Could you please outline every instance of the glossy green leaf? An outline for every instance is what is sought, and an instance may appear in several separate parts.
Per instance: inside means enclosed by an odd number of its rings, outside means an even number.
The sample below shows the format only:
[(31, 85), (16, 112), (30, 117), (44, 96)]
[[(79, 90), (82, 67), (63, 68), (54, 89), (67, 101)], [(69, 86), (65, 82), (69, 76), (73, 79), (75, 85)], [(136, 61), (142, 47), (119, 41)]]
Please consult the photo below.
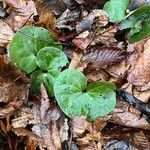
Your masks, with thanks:
[(61, 73), (55, 81), (54, 86), (54, 93), (57, 101), (60, 107), (65, 114), (70, 117), (85, 115), (90, 121), (94, 120), (99, 117), (105, 116), (107, 114), (112, 111), (116, 104), (116, 96), (114, 91), (115, 87), (112, 83), (102, 82), (93, 83), (88, 85), (87, 84), (85, 76), (80, 72), (76, 70), (71, 69), (67, 69)]
[(36, 70), (38, 71), (34, 71), (31, 75), (31, 78), (30, 87), (32, 91), (33, 92), (38, 94), (39, 92), (40, 94), (40, 86), (42, 82), (46, 88), (47, 92), (49, 96), (54, 96), (54, 91), (53, 89), (55, 80), (58, 76), (61, 73), (57, 70), (50, 70), (49, 72), (45, 73), (40, 70)]
[(109, 18), (110, 22), (116, 22), (121, 20), (125, 18), (126, 14), (126, 10), (128, 6), (129, 2), (129, 0), (111, 0), (107, 2), (105, 3), (107, 4), (105, 4), (103, 9), (108, 13)]
[(64, 66), (68, 63), (68, 60), (66, 56), (60, 49), (53, 47), (45, 47), (41, 49), (37, 54), (37, 63), (40, 69), (43, 70), (57, 69)]
[(54, 45), (54, 38), (52, 34), (51, 34), (45, 29), (41, 27), (37, 27), (25, 26), (15, 34), (13, 38), (8, 47), (8, 49), (11, 61), (17, 65), (18, 67), (19, 68), (27, 73), (31, 73), (33, 71), (37, 68), (36, 59), (36, 55), (39, 50), (45, 47), (52, 46), (53, 46), (57, 47), (61, 49), (61, 46), (59, 45)]

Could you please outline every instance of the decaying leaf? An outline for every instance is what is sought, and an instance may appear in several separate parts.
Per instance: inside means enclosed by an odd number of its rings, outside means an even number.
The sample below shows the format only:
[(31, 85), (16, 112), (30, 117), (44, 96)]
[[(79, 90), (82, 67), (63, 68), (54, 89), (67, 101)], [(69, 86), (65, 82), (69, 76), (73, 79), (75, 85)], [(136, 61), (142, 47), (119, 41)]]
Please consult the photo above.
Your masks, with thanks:
[(11, 40), (14, 33), (8, 24), (0, 20), (0, 47), (5, 47), (10, 41)]
[(82, 52), (73, 52), (73, 56), (71, 62), (69, 66), (70, 69), (76, 69), (80, 62), (82, 57)]
[(78, 25), (77, 23), (76, 29), (77, 33), (80, 33), (89, 29), (94, 22), (95, 18), (99, 18), (97, 20), (97, 26), (100, 27), (107, 25), (108, 21), (108, 16), (106, 12), (102, 10), (98, 9), (96, 9), (92, 11), (89, 15), (82, 19), (80, 23)]
[(150, 54), (150, 38), (144, 45), (144, 49), (143, 53), (140, 54), (140, 56), (135, 65), (129, 74), (127, 78), (129, 82), (136, 86), (143, 86), (150, 81), (150, 58), (149, 60)]
[(81, 117), (74, 117), (71, 122), (72, 125), (72, 129), (73, 137), (78, 137), (82, 136), (82, 135), (86, 130), (90, 132), (92, 132), (92, 124), (87, 121), (86, 119), (87, 118), (83, 116)]
[(66, 9), (64, 13), (63, 11), (63, 14), (57, 19), (56, 23), (56, 27), (59, 29), (66, 29), (73, 30), (75, 28), (74, 21), (75, 21), (79, 18), (80, 12), (77, 10), (71, 11), (70, 9)]
[(142, 150), (149, 150), (150, 148), (150, 141), (149, 140), (142, 131), (140, 132), (135, 132), (133, 135), (133, 140), (136, 145), (136, 147)]
[(115, 123), (118, 124), (123, 125), (128, 127), (141, 128), (141, 129), (150, 130), (150, 125), (146, 120), (145, 118), (140, 116), (141, 114), (138, 110), (134, 108), (127, 103), (125, 102), (119, 101), (117, 104), (116, 108), (115, 108), (111, 114), (111, 116), (110, 121)]
[(17, 1), (19, 0), (4, 0), (6, 4), (10, 6), (10, 10), (9, 11), (10, 15), (6, 20), (6, 21), (14, 31), (16, 31), (20, 29), (28, 20), (33, 21), (33, 16), (35, 15), (36, 17), (37, 13), (35, 6), (34, 1), (30, 0), (26, 1), (21, 0)]
[(27, 99), (28, 87), (28, 80), (15, 66), (10, 63), (6, 57), (0, 55), (0, 94), (0, 102), (4, 102), (17, 101), (25, 101)]
[(32, 150), (37, 149), (35, 148), (39, 145), (38, 144), (43, 142), (42, 139), (32, 132), (24, 128), (12, 128), (12, 131), (18, 136), (27, 137), (29, 143), (27, 145), (28, 149), (30, 145), (31, 148), (31, 143), (32, 143), (34, 147), (33, 146), (34, 149)]
[(68, 130), (69, 132), (68, 119), (66, 118), (65, 117), (64, 121), (60, 126), (60, 137), (62, 144), (65, 140), (66, 142), (69, 138), (69, 134)]
[(47, 4), (43, 1), (35, 1), (35, 5), (37, 9), (37, 12), (38, 16), (34, 17), (35, 23), (37, 25), (45, 28), (50, 31), (54, 31), (56, 24), (56, 19), (54, 15), (50, 9), (49, 9)]
[(87, 63), (91, 63), (92, 64), (94, 68), (104, 68), (108, 65), (112, 65), (112, 64), (120, 61), (125, 58), (124, 51), (118, 48), (112, 47), (95, 47), (91, 49), (89, 50), (91, 51), (87, 51), (83, 56), (82, 61)]
[(33, 106), (32, 110), (34, 115), (39, 117), (39, 121), (33, 125), (35, 126), (32, 127), (32, 131), (36, 134), (43, 139), (44, 143), (42, 143), (41, 142), (40, 147), (44, 148), (45, 147), (49, 150), (57, 150), (61, 149), (61, 143), (59, 135), (59, 131), (57, 121), (60, 116), (60, 112), (59, 111), (57, 107), (56, 109), (56, 105), (54, 108), (50, 105), (53, 104), (49, 102), (48, 96), (46, 91), (43, 85), (41, 87), (41, 91), (42, 95), (40, 107), (39, 105), (35, 106)]

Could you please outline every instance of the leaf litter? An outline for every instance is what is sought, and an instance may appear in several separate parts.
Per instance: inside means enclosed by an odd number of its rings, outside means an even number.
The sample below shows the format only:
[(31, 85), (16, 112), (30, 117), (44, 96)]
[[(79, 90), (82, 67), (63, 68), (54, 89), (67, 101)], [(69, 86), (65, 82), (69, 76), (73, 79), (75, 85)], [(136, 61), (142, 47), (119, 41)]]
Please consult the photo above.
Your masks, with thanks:
[[(149, 102), (150, 94), (150, 80), (149, 59), (150, 41), (149, 37), (134, 43), (129, 43), (126, 35), (128, 31), (120, 31), (117, 23), (111, 23), (109, 14), (102, 9), (106, 2), (105, 0), (101, 1), (77, 0), (76, 1), (70, 0), (49, 1), (43, 0), (31, 1), (33, 0), (21, 0), (17, 1), (5, 0), (2, 6), (3, 13), (8, 15), (1, 15), (0, 22), (0, 54), (0, 94), (0, 149), (18, 149), (22, 148), (29, 149), (40, 149), (57, 150), (61, 149), (76, 150), (93, 150), (131, 149), (143, 150), (150, 149), (150, 120), (149, 116), (150, 110)], [(117, 104), (113, 111), (107, 115), (92, 122), (88, 121), (85, 116), (77, 116), (71, 119), (64, 115), (56, 102), (54, 97), (49, 97), (42, 83), (40, 92), (37, 96), (29, 90), (29, 76), (17, 69), (16, 66), (9, 62), (9, 55), (6, 51), (7, 46), (10, 42), (15, 32), (25, 25), (32, 26), (38, 26), (43, 27), (55, 35), (56, 39), (61, 41), (63, 46), (63, 50), (69, 58), (68, 68), (80, 70), (84, 73), (88, 83), (100, 81), (107, 81), (115, 83), (117, 90)], [(140, 2), (137, 0), (132, 0), (129, 6), (130, 10), (136, 9), (144, 4), (149, 5), (149, 1)], [(110, 4), (113, 5), (113, 0)]]

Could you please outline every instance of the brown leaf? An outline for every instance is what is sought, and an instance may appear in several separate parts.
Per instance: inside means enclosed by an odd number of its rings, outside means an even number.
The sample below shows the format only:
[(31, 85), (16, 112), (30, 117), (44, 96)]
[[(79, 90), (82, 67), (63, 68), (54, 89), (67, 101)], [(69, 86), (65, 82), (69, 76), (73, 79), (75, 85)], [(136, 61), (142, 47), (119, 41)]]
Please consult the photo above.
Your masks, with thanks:
[(25, 106), (22, 107), (16, 112), (15, 117), (11, 120), (11, 124), (14, 128), (18, 128), (25, 127), (29, 124), (35, 124), (33, 123), (37, 122), (37, 117), (33, 115), (30, 109), (31, 108), (29, 108)]
[(93, 34), (94, 33), (90, 33), (87, 29), (87, 31), (85, 31), (80, 34), (73, 39), (72, 42), (74, 45), (83, 50), (87, 48), (92, 40)]
[(62, 144), (63, 142), (68, 140), (69, 136), (68, 134), (70, 134), (68, 132), (69, 128), (68, 124), (68, 120), (69, 119), (65, 118), (63, 124), (60, 125), (60, 137)]
[(82, 116), (80, 117), (75, 117), (71, 120), (72, 128), (73, 137), (78, 137), (82, 136), (82, 135), (86, 130), (90, 132), (92, 132), (92, 124), (86, 120), (86, 117)]
[(133, 91), (133, 95), (141, 101), (145, 103), (149, 103), (148, 102), (150, 98), (150, 90), (146, 90), (141, 92), (142, 91), (137, 91), (135, 88), (131, 91)]
[(141, 150), (149, 150), (150, 148), (150, 142), (143, 132), (142, 131), (140, 132), (135, 132), (133, 135), (133, 140), (136, 145), (136, 147), (140, 149)]
[(150, 54), (150, 38), (144, 45), (144, 49), (143, 53), (140, 54), (140, 56), (132, 70), (130, 71), (128, 76), (127, 78), (129, 82), (136, 86), (142, 86), (149, 82), (150, 80), (150, 58), (149, 60)]
[(46, 147), (49, 150), (57, 150), (61, 149), (61, 143), (59, 135), (59, 131), (57, 123), (57, 121), (60, 116), (60, 112), (56, 106), (54, 105), (53, 107), (52, 103), (49, 102), (49, 99), (46, 91), (44, 86), (42, 84), (41, 86), (41, 92), (42, 96), (40, 105), (37, 105), (33, 106), (32, 110), (33, 114), (39, 118), (32, 128), (32, 131), (37, 134), (37, 135), (43, 139), (44, 143), (40, 143), (40, 147), (42, 148)]
[(146, 120), (145, 118), (140, 116), (141, 114), (138, 110), (134, 108), (127, 103), (126, 102), (118, 101), (117, 104), (116, 108), (114, 109), (110, 115), (111, 116), (110, 121), (115, 123), (118, 124), (123, 125), (129, 127), (139, 128), (147, 130), (150, 130), (150, 125)]
[(57, 19), (56, 23), (56, 27), (59, 29), (64, 29), (62, 28), (72, 30), (75, 28), (74, 22), (78, 20), (76, 19), (78, 19), (80, 15), (80, 11), (78, 10), (71, 11), (70, 9), (66, 9), (64, 13), (63, 11), (63, 14)]
[(52, 32), (52, 30), (53, 32), (56, 26), (56, 19), (54, 15), (50, 9), (48, 7), (45, 2), (37, 1), (35, 1), (35, 3), (37, 10), (38, 16), (36, 16), (34, 17), (35, 23), (35, 25), (40, 26), (41, 28), (41, 26)]
[(104, 26), (108, 23), (108, 16), (106, 12), (102, 10), (98, 9), (93, 10), (88, 16), (87, 16), (82, 19), (81, 22), (78, 23), (76, 27), (77, 34), (78, 33), (80, 33), (87, 30), (91, 27), (94, 22), (95, 18), (99, 18), (97, 19), (97, 23), (99, 27)]
[(32, 132), (24, 128), (12, 128), (12, 131), (18, 136), (27, 137), (28, 143), (26, 143), (26, 148), (28, 148), (30, 150), (29, 148), (33, 147), (31, 148), (34, 148), (32, 150), (36, 149), (36, 147), (40, 144), (38, 143), (43, 143), (42, 139)]
[(76, 69), (79, 64), (82, 57), (82, 52), (73, 52), (73, 56), (69, 66), (70, 69)]
[(20, 101), (13, 101), (11, 102), (10, 102), (2, 107), (0, 107), (0, 118), (7, 117), (7, 115), (11, 114), (22, 105), (22, 102)]
[(20, 29), (28, 20), (33, 21), (33, 15), (37, 15), (37, 13), (34, 2), (31, 0), (25, 1), (21, 0), (17, 1), (19, 0), (5, 0), (5, 3), (10, 6), (11, 9), (9, 11), (10, 15), (9, 16), (6, 20), (6, 21), (14, 31), (16, 31)]
[(6, 46), (11, 40), (14, 33), (8, 24), (0, 20), (0, 47), (6, 47)]
[(91, 63), (94, 68), (104, 68), (108, 65), (112, 65), (112, 64), (120, 61), (125, 58), (124, 51), (118, 48), (112, 47), (98, 47), (98, 46), (93, 48), (88, 52), (86, 52), (82, 59), (82, 61), (87, 63)]
[(59, 15), (61, 15), (66, 9), (65, 5), (64, 4), (63, 0), (56, 0), (58, 1), (54, 0), (49, 0), (51, 1), (47, 0), (49, 1), (45, 0), (44, 0), (43, 5), (48, 6), (46, 7), (50, 8), (50, 11), (51, 9), (56, 16)]
[(109, 81), (109, 74), (108, 74), (104, 71), (101, 69), (98, 70), (94, 69), (89, 69), (92, 68), (88, 65), (84, 72), (84, 73), (86, 76), (87, 81), (89, 82), (104, 81)]
[(28, 93), (28, 79), (13, 65), (8, 61), (6, 57), (0, 55), (0, 94), (0, 102), (20, 101), (22, 101), (26, 100)]
[(93, 46), (97, 44), (101, 44), (100, 43), (106, 46), (108, 46), (112, 45), (112, 44), (117, 42), (118, 41), (114, 38), (116, 31), (117, 33), (117, 30), (115, 26), (111, 26), (101, 31), (99, 34), (97, 33), (92, 41), (90, 45)]

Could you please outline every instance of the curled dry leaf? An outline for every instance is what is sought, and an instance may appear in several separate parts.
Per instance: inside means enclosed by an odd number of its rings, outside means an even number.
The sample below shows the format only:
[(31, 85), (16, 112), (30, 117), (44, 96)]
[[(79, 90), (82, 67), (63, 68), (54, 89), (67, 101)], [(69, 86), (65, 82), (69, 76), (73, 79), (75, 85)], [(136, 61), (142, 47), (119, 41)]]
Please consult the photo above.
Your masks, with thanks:
[(22, 102), (20, 101), (14, 101), (10, 102), (2, 107), (0, 107), (0, 118), (2, 118), (6, 117), (7, 119), (7, 115), (12, 115), (12, 113), (22, 105)]
[(68, 129), (69, 131), (68, 120), (66, 117), (63, 122), (64, 123), (60, 125), (60, 135), (61, 143), (63, 143), (63, 142), (68, 140), (69, 138), (69, 136)]
[(146, 136), (141, 130), (140, 132), (136, 132), (133, 134), (133, 138), (134, 144), (135, 144), (137, 148), (139, 148), (143, 150), (149, 150), (150, 148), (150, 142), (148, 138)]
[(78, 20), (76, 19), (78, 19), (80, 15), (80, 11), (76, 10), (72, 11), (70, 9), (66, 9), (64, 13), (57, 19), (56, 23), (56, 27), (59, 29), (64, 29), (62, 28), (72, 30), (75, 28), (74, 22)]
[(32, 143), (32, 144), (34, 147), (33, 146), (34, 149), (32, 150), (37, 149), (35, 148), (39, 145), (37, 144), (43, 142), (42, 139), (32, 132), (28, 130), (25, 128), (12, 128), (12, 131), (18, 136), (27, 137), (28, 141), (27, 146), (26, 144), (26, 148), (30, 146), (31, 148), (31, 145), (28, 145)]
[(125, 58), (124, 51), (118, 48), (114, 47), (97, 47), (99, 46), (95, 47), (86, 52), (85, 55), (83, 55), (82, 61), (88, 63), (93, 64), (91, 65), (95, 68), (104, 68), (108, 65), (112, 65), (112, 64), (120, 61)]
[(77, 145), (82, 149), (90, 149), (94, 148), (94, 150), (99, 150), (101, 149), (102, 141), (102, 137), (100, 131), (100, 130), (103, 125), (103, 123), (107, 120), (103, 120), (100, 124), (100, 121), (96, 122), (93, 125), (92, 123), (87, 121), (86, 118), (87, 117), (81, 116), (79, 117), (74, 117), (71, 121), (72, 129), (72, 133), (73, 137), (75, 140)]
[(74, 117), (71, 121), (72, 127), (72, 131), (73, 137), (78, 137), (82, 136), (82, 135), (86, 130), (90, 132), (92, 132), (92, 123), (88, 122), (86, 119), (86, 117), (82, 116), (80, 117)]
[(115, 26), (111, 26), (107, 28), (102, 30), (101, 32), (96, 34), (93, 39), (90, 45), (94, 46), (94, 45), (102, 43), (100, 44), (102, 44), (106, 46), (108, 46), (112, 45), (112, 44), (117, 42), (118, 41), (114, 38), (116, 31), (117, 33), (117, 28)]
[(0, 94), (0, 102), (20, 101), (25, 101), (27, 97), (28, 93), (28, 79), (13, 65), (8, 61), (6, 57), (0, 55)]
[(31, 111), (29, 107), (24, 106), (22, 107), (16, 112), (15, 116), (11, 121), (11, 125), (15, 128), (20, 128), (25, 127), (29, 124), (33, 124), (37, 121), (37, 117), (34, 116)]
[(142, 91), (138, 91), (135, 89), (131, 90), (133, 91), (133, 94), (136, 98), (145, 103), (149, 103), (148, 102), (150, 99), (150, 90), (145, 90), (141, 92)]
[(115, 123), (118, 124), (123, 125), (129, 127), (139, 128), (147, 130), (150, 130), (150, 125), (146, 120), (144, 117), (141, 117), (141, 113), (137, 110), (131, 106), (127, 103), (126, 102), (118, 101), (116, 108), (115, 108), (111, 114), (111, 116), (110, 121)]
[(0, 47), (6, 47), (6, 46), (10, 41), (11, 40), (14, 33), (8, 24), (0, 20)]
[(4, 0), (6, 4), (10, 6), (11, 9), (9, 11), (10, 15), (6, 20), (6, 21), (14, 31), (16, 31), (20, 29), (28, 20), (33, 21), (33, 18), (32, 17), (37, 15), (36, 7), (35, 6), (34, 1), (30, 0), (26, 1), (18, 0), (20, 1), (16, 0)]
[(73, 52), (73, 54), (69, 67), (71, 69), (76, 69), (78, 66), (81, 60), (82, 56), (82, 52)]
[(149, 41), (148, 39), (144, 45), (144, 49), (143, 53), (140, 54), (140, 56), (132, 70), (130, 71), (127, 78), (129, 82), (136, 86), (143, 86), (150, 81), (150, 58), (149, 60), (150, 56), (150, 38)]
[(42, 96), (40, 105), (37, 105), (37, 104), (34, 106), (33, 107), (31, 111), (32, 111), (34, 115), (38, 117), (39, 122), (36, 122), (32, 128), (32, 131), (36, 134), (43, 139), (44, 143), (40, 143), (39, 146), (42, 148), (46, 147), (49, 150), (57, 150), (61, 149), (61, 141), (60, 141), (58, 123), (57, 121), (60, 116), (60, 112), (56, 106), (52, 106), (52, 103), (49, 102), (48, 96), (44, 86), (42, 84), (41, 87), (41, 92)]
[(108, 21), (108, 16), (106, 12), (102, 10), (98, 9), (93, 10), (88, 16), (87, 16), (82, 19), (81, 22), (78, 23), (76, 27), (77, 34), (78, 33), (80, 33), (89, 29), (94, 22), (95, 18), (99, 18), (96, 20), (96, 26), (101, 27), (107, 25)]

